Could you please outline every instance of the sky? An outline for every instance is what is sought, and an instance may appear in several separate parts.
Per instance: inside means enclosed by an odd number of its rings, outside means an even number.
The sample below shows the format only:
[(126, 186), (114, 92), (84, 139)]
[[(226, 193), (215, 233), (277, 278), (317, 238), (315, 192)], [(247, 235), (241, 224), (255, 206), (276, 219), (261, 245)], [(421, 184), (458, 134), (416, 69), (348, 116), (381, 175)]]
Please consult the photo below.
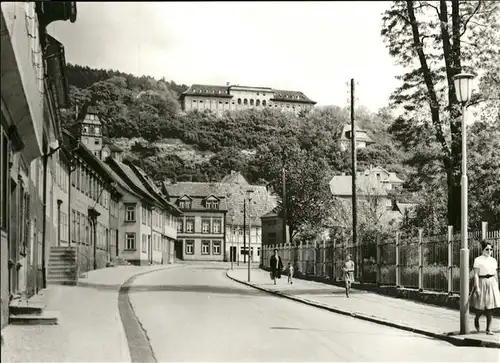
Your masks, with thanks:
[(389, 8), (391, 2), (147, 2), (77, 3), (78, 18), (75, 23), (59, 21), (49, 26), (49, 32), (64, 44), (67, 62), (95, 68), (113, 69), (136, 75), (147, 75), (174, 81), (178, 84), (201, 84), (224, 85), (228, 82), (241, 85), (271, 87), (277, 89), (301, 91), (320, 105), (348, 106), (350, 94), (349, 80), (354, 77), (356, 84), (356, 102), (374, 111), (387, 105), (389, 96), (398, 83), (395, 77), (400, 70), (389, 55), (380, 35), (383, 11)]

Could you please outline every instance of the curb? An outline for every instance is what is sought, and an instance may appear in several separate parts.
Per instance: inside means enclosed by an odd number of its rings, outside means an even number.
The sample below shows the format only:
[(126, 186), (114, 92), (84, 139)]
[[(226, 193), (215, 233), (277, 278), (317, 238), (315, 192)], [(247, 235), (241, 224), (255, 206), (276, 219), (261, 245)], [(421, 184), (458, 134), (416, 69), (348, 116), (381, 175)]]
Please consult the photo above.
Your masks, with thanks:
[(183, 267), (183, 265), (177, 265), (169, 267), (161, 268), (140, 272), (130, 277), (120, 286), (118, 296), (118, 308), (120, 319), (121, 320), (130, 356), (132, 362), (157, 362), (156, 358), (146, 331), (143, 327), (134, 310), (129, 298), (129, 294), (134, 280), (140, 276), (160, 271), (164, 271), (172, 268)]
[(148, 273), (151, 273), (157, 271), (162, 271), (167, 269), (178, 268), (184, 265), (174, 264), (176, 265), (168, 265), (163, 268), (161, 268), (150, 270), (139, 272), (127, 278), (124, 282), (116, 284), (107, 284), (97, 283), (82, 281), (77, 281), (76, 286), (80, 287), (89, 288), (94, 288), (100, 290), (119, 291), (124, 284), (133, 277)]
[(490, 342), (485, 342), (479, 339), (465, 338), (451, 335), (444, 333), (436, 333), (416, 328), (412, 328), (406, 325), (392, 322), (384, 319), (361, 313), (357, 313), (333, 307), (307, 299), (295, 297), (284, 293), (263, 288), (248, 282), (242, 281), (229, 275), (230, 270), (226, 270), (226, 276), (231, 280), (262, 291), (284, 298), (305, 304), (325, 310), (347, 316), (394, 328), (422, 335), (437, 339), (442, 340), (457, 346), (496, 348), (500, 348), (500, 343)]

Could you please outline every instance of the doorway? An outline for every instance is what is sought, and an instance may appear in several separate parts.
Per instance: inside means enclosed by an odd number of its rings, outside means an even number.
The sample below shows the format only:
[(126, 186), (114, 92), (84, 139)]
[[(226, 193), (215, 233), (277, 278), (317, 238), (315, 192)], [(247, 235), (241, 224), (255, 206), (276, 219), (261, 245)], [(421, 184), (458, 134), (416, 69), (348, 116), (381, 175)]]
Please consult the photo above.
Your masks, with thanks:
[(183, 240), (176, 240), (175, 243), (175, 258), (179, 260), (182, 260), (183, 258)]
[(231, 246), (230, 249), (230, 262), (236, 262), (236, 255), (237, 251), (236, 246)]

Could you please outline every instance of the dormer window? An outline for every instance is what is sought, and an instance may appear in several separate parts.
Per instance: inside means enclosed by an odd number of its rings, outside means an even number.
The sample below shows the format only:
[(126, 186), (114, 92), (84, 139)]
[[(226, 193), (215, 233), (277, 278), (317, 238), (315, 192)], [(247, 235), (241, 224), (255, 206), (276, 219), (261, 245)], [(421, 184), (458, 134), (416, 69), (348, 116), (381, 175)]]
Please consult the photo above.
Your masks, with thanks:
[(219, 207), (219, 202), (216, 200), (210, 200), (206, 202), (206, 208), (209, 209), (218, 209)]
[(192, 201), (187, 197), (182, 197), (178, 202), (179, 208), (182, 209), (191, 209), (192, 207)]

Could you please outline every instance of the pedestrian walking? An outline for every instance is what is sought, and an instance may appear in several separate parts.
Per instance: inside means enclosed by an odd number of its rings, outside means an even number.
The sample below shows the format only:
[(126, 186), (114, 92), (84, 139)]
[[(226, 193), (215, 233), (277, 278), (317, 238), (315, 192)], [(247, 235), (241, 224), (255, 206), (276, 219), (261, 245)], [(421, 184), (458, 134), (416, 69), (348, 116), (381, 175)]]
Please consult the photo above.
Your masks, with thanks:
[(496, 259), (491, 256), (493, 249), (491, 242), (481, 241), (482, 255), (475, 258), (473, 266), (474, 268), (474, 291), (472, 295), (472, 300), (471, 305), (475, 311), (474, 326), (479, 333), (480, 327), (479, 320), (482, 314), (486, 315), (486, 334), (491, 335), (495, 334), (491, 330), (492, 315), (494, 309), (500, 308), (500, 296), (498, 276), (498, 263)]
[(280, 256), (278, 255), (278, 251), (279, 250), (275, 249), (273, 254), (270, 259), (271, 277), (271, 278), (274, 282), (275, 286), (276, 284), (276, 279), (280, 279), (281, 277), (281, 272), (283, 269), (283, 263)]
[(344, 278), (346, 286), (346, 295), (349, 299), (350, 290), (351, 288), (351, 284), (354, 280), (354, 263), (351, 258), (353, 257), (349, 254), (346, 256), (346, 260), (342, 269), (344, 272)]
[(288, 282), (289, 284), (293, 284), (293, 280), (294, 268), (289, 261), (288, 266)]

